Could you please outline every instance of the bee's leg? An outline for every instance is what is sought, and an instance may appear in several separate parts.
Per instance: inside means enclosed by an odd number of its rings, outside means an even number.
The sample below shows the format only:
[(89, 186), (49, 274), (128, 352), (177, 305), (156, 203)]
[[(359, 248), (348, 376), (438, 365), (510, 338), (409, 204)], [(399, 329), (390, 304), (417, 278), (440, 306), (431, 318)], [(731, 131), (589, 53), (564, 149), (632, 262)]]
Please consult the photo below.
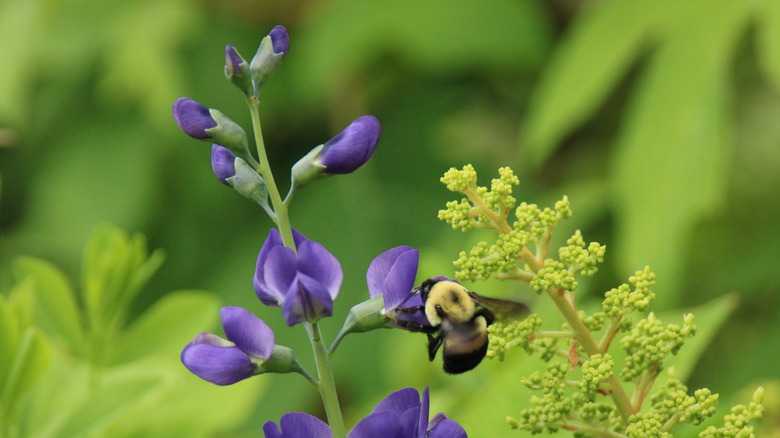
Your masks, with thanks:
[(424, 325), (417, 322), (412, 321), (408, 321), (392, 318), (387, 318), (399, 327), (413, 332), (433, 333), (438, 329), (428, 325)]
[(413, 307), (407, 307), (405, 308), (399, 307), (395, 309), (396, 311), (406, 313), (415, 313), (419, 311), (424, 311), (426, 307), (422, 306), (417, 306)]
[(433, 361), (438, 350), (443, 344), (444, 338), (441, 334), (435, 337), (430, 333), (428, 333), (428, 338), (429, 344), (428, 342), (429, 361)]

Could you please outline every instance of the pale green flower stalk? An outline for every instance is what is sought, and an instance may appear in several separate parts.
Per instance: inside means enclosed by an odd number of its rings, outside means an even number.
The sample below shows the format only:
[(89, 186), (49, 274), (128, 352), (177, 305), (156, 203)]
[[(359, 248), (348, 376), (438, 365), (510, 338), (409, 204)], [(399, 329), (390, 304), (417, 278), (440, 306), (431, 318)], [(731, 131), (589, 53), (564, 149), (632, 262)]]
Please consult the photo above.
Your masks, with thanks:
[[(566, 322), (560, 330), (543, 330), (540, 315), (533, 314), (521, 321), (497, 322), (489, 327), (490, 341), (487, 357), (502, 358), (511, 348), (520, 348), (549, 362), (546, 372), (537, 372), (522, 380), (528, 387), (543, 394), (532, 398), (534, 406), (508, 418), (509, 426), (534, 432), (568, 430), (580, 437), (610, 437), (614, 438), (669, 437), (671, 428), (680, 422), (698, 425), (716, 412), (718, 396), (705, 388), (688, 395), (687, 388), (671, 372), (667, 382), (653, 392), (653, 385), (663, 369), (663, 360), (678, 351), (687, 339), (696, 333), (693, 314), (684, 315), (682, 324), (663, 324), (652, 312), (635, 322), (634, 315), (646, 311), (655, 295), (650, 289), (655, 283), (655, 274), (647, 267), (635, 273), (628, 282), (606, 292), (601, 311), (589, 315), (577, 309), (575, 299), (579, 276), (593, 276), (604, 259), (606, 247), (596, 242), (587, 243), (578, 229), (558, 251), (557, 259), (550, 256), (550, 240), (557, 223), (573, 215), (565, 195), (553, 208), (541, 208), (534, 204), (520, 203), (512, 196), (512, 187), (520, 182), (509, 167), (502, 167), (489, 188), (477, 185), (477, 173), (470, 164), (459, 170), (452, 167), (440, 180), (451, 191), (463, 194), (465, 198), (449, 202), (437, 215), (456, 229), (483, 228), (497, 232), (495, 243), (481, 242), (468, 252), (462, 251), (454, 262), (457, 280), (472, 281), (492, 279), (525, 281), (538, 293), (550, 297)], [(700, 437), (731, 436), (752, 436), (750, 421), (760, 417), (763, 390), (759, 387), (750, 406), (736, 406), (725, 419), (722, 427), (711, 426), (700, 433)], [(616, 345), (625, 350), (627, 359), (618, 365), (609, 351)], [(562, 339), (569, 342), (564, 348), (557, 346)], [(612, 403), (603, 403), (606, 396)]]

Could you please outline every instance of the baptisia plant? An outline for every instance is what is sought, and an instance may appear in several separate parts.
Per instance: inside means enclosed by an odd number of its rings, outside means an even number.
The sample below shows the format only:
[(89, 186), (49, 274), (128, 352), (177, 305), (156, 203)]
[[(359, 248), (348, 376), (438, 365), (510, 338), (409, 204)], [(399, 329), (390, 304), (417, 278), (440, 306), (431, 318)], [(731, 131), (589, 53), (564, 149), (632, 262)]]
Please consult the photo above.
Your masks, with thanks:
[[(316, 372), (311, 374), (299, 363), (291, 349), (275, 344), (275, 336), (271, 328), (248, 310), (236, 307), (223, 307), (221, 315), (225, 338), (206, 332), (198, 334), (182, 351), (181, 359), (186, 368), (202, 379), (218, 385), (230, 385), (259, 374), (295, 372), (305, 377), (320, 393), (328, 420), (327, 424), (308, 414), (296, 412), (282, 416), (279, 427), (271, 422), (263, 428), (267, 437), (326, 437), (342, 438), (347, 436), (336, 391), (331, 359), (318, 324), (319, 320), (331, 316), (343, 279), (341, 263), (321, 244), (308, 238), (291, 226), (288, 209), (296, 190), (325, 176), (347, 174), (365, 165), (376, 149), (381, 131), (379, 120), (370, 114), (359, 117), (336, 136), (311, 150), (292, 167), (289, 191), (283, 201), (268, 161), (259, 117), (259, 91), (288, 54), (289, 36), (284, 26), (276, 26), (262, 41), (252, 60), (247, 62), (231, 44), (225, 47), (225, 77), (243, 93), (250, 112), (256, 146), (256, 156), (249, 152), (246, 131), (218, 110), (209, 108), (188, 97), (179, 98), (173, 105), (173, 115), (180, 128), (190, 137), (212, 143), (211, 156), (212, 170), (218, 180), (261, 207), (275, 223), (258, 253), (253, 284), (258, 299), (265, 305), (279, 308), (288, 326), (303, 325), (312, 348)], [(441, 414), (428, 421), (428, 390), (423, 391), (422, 401), (414, 388), (408, 388), (390, 395), (352, 429), (349, 437), (418, 437), (459, 438), (467, 436), (461, 427)], [(399, 287), (386, 295), (394, 300), (412, 290), (410, 284), (404, 292)], [(405, 282), (414, 281), (414, 273), (405, 272)], [(416, 250), (413, 263), (416, 272)], [(371, 295), (380, 295), (376, 288)]]

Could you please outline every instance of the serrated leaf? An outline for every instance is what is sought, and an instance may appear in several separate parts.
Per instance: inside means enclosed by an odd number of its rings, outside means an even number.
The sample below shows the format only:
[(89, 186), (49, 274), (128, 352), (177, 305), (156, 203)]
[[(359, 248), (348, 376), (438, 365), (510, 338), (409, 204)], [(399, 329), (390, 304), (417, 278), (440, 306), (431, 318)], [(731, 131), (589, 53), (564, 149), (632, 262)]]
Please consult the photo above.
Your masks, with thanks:
[(756, 14), (757, 28), (755, 33), (757, 61), (759, 66), (761, 67), (768, 78), (774, 85), (777, 90), (780, 90), (780, 2), (772, 0), (762, 1), (760, 13)]
[(46, 261), (29, 257), (19, 257), (13, 261), (14, 275), (19, 282), (29, 279), (33, 281), (36, 298), (36, 309), (41, 328), (46, 331), (62, 337), (70, 349), (83, 352), (84, 344), (84, 335), (79, 308), (71, 285), (69, 281), (59, 268)]
[(727, 86), (735, 47), (746, 26), (750, 3), (737, 0), (719, 0), (706, 3), (693, 2), (679, 5), (675, 22), (670, 27), (666, 42), (654, 56), (638, 86), (639, 90), (632, 103), (613, 161), (612, 184), (616, 193), (615, 203), (618, 207), (616, 244), (618, 265), (621, 272), (630, 272), (640, 266), (650, 265), (658, 275), (656, 306), (664, 308), (674, 304), (681, 278), (688, 233), (695, 222), (720, 206), (725, 197), (727, 156), (731, 144), (730, 131), (731, 121), (726, 111), (730, 98)]
[(122, 361), (132, 361), (149, 355), (168, 354), (179, 351), (198, 333), (212, 328), (216, 322), (219, 311), (219, 299), (214, 295), (205, 292), (193, 291), (178, 291), (166, 295), (157, 302), (134, 322), (130, 325), (123, 340), (120, 353), (118, 359)]
[(665, 0), (616, 0), (598, 3), (584, 10), (556, 50), (544, 71), (532, 96), (528, 115), (523, 124), (526, 131), (523, 140), (532, 159), (537, 163), (543, 162), (566, 135), (579, 125), (601, 104), (642, 52), (651, 31), (676, 3)]

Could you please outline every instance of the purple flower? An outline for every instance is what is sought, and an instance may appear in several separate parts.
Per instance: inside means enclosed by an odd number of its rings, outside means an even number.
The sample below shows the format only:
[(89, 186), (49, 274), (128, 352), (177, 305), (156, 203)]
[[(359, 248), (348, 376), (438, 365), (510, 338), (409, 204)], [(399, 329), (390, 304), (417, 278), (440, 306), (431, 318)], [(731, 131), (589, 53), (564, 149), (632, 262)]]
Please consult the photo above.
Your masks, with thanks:
[(319, 243), (308, 239), (304, 235), (293, 229), (293, 235), (298, 254), (283, 244), (281, 236), (278, 230), (272, 228), (259, 253), (254, 278), (254, 285), (258, 298), (265, 304), (271, 306), (281, 306), (286, 323), (291, 326), (306, 321), (313, 322), (322, 317), (326, 317), (332, 314), (333, 300), (337, 297), (343, 278), (342, 270), (338, 260)]
[(369, 294), (372, 298), (379, 295), (383, 295), (385, 313), (395, 319), (425, 325), (430, 324), (423, 310), (412, 312), (395, 312), (397, 308), (411, 309), (416, 308), (422, 309), (424, 303), (419, 293), (413, 293), (419, 258), (419, 251), (409, 246), (398, 246), (379, 255), (372, 261), (368, 269), (366, 278), (368, 286)]
[[(349, 438), (468, 438), (465, 430), (456, 422), (447, 418), (444, 414), (438, 414), (429, 422), (429, 392), (427, 387), (423, 392), (421, 401), (418, 391), (413, 388), (405, 388), (391, 394), (376, 406), (372, 413), (360, 421), (348, 434)], [(332, 437), (327, 425), (319, 419), (308, 414), (296, 412), (286, 414), (280, 419), (281, 431), (274, 422), (267, 422), (263, 428), (266, 438), (293, 438), (304, 437), (321, 438)]]
[(289, 48), (289, 37), (288, 33), (286, 29), (283, 25), (277, 25), (270, 31), (268, 35), (271, 39), (274, 54), (281, 54), (284, 58), (288, 52)]
[(261, 86), (279, 65), (287, 55), (289, 48), (289, 37), (286, 28), (281, 25), (276, 25), (267, 36), (263, 38), (257, 51), (249, 66), (253, 79), (254, 95), (257, 96)]
[(194, 138), (203, 140), (212, 139), (207, 130), (217, 127), (217, 123), (210, 113), (210, 109), (190, 98), (183, 97), (176, 100), (173, 106), (173, 115), (180, 128), (188, 135)]
[(225, 48), (225, 75), (227, 79), (242, 91), (245, 95), (249, 95), (252, 91), (251, 86), (251, 74), (249, 69), (249, 65), (232, 45), (227, 44)]
[(246, 133), (240, 126), (216, 109), (210, 109), (190, 98), (181, 97), (173, 105), (173, 115), (180, 128), (188, 135), (196, 139), (211, 141), (229, 149), (235, 154), (244, 158), (248, 157)]
[(228, 186), (232, 186), (226, 179), (236, 176), (235, 163), (236, 156), (228, 149), (217, 144), (213, 144), (211, 154), (211, 160), (213, 172), (219, 181)]
[(337, 135), (324, 144), (315, 162), (325, 167), (324, 174), (344, 174), (353, 172), (368, 161), (372, 155), (378, 143), (381, 132), (381, 127), (377, 118), (371, 115), (364, 115), (355, 120)]
[(275, 337), (270, 327), (248, 310), (238, 307), (223, 307), (220, 312), (223, 327), (227, 340), (211, 333), (200, 333), (182, 351), (181, 360), (185, 367), (202, 379), (218, 385), (229, 385), (257, 374), (257, 367), (272, 356), (275, 344)]

